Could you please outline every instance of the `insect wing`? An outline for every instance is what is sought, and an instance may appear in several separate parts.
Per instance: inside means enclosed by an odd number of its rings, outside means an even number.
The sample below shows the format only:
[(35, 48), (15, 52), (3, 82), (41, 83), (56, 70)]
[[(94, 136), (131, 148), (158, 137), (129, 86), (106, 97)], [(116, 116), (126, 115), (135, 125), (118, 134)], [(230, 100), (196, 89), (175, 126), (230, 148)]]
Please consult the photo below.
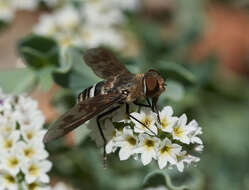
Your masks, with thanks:
[(131, 74), (125, 67), (125, 66), (121, 64), (117, 58), (109, 51), (103, 48), (93, 48), (86, 51), (83, 57), (86, 63), (94, 72), (98, 77), (105, 79), (110, 78), (108, 77), (124, 74)]
[(119, 103), (118, 102), (123, 100), (125, 98), (120, 94), (115, 93), (111, 94), (99, 95), (77, 104), (72, 108), (60, 117), (59, 118), (48, 130), (43, 140), (46, 144), (47, 143), (58, 138), (63, 136), (69, 132), (76, 128), (88, 120), (92, 118), (106, 109), (115, 103)]

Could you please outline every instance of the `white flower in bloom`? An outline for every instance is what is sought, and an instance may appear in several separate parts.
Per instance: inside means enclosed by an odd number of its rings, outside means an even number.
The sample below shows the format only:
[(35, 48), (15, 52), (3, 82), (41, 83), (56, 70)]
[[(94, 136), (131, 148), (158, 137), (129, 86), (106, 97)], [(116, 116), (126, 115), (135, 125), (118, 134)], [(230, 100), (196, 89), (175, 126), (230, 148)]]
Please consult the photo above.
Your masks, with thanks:
[(192, 120), (187, 126), (189, 129), (189, 133), (188, 135), (190, 139), (191, 144), (192, 143), (203, 144), (202, 140), (198, 137), (197, 136), (197, 135), (201, 135), (202, 133), (202, 129), (195, 120)]
[(121, 161), (122, 160), (126, 160), (132, 155), (136, 152), (133, 151), (136, 149), (138, 143), (138, 139), (137, 137), (133, 135), (133, 130), (129, 128), (125, 127), (123, 130), (122, 136), (116, 138), (116, 146), (120, 147), (119, 156)]
[(19, 139), (20, 138), (20, 134), (19, 131), (15, 130), (8, 136), (0, 136), (0, 145), (1, 153), (7, 153), (11, 151)]
[(16, 190), (18, 189), (18, 185), (16, 177), (5, 171), (0, 171), (0, 189), (3, 190), (7, 189), (10, 190)]
[(0, 20), (7, 22), (9, 22), (13, 17), (15, 10), (13, 6), (12, 5), (12, 1), (8, 0), (0, 0)]
[(35, 0), (11, 0), (13, 1), (13, 5), (16, 9), (25, 10), (33, 10), (37, 8), (39, 3), (39, 1)]
[(133, 151), (136, 153), (141, 153), (141, 160), (144, 165), (145, 165), (149, 164), (152, 160), (152, 158), (156, 159), (157, 158), (156, 154), (158, 146), (158, 144), (160, 141), (160, 139), (156, 137), (150, 137), (149, 135), (145, 134), (141, 134), (137, 137), (139, 137), (139, 141), (140, 141), (137, 148)]
[(183, 151), (179, 153), (178, 154), (176, 158), (177, 158), (177, 162), (175, 163), (174, 163), (179, 171), (182, 172), (183, 172), (184, 166), (184, 162), (187, 162), (188, 157), (187, 156), (187, 152), (185, 151)]
[(123, 48), (124, 44), (124, 41), (122, 35), (113, 28), (107, 27), (101, 27), (97, 26), (85, 25), (85, 26), (81, 28), (80, 37), (85, 48), (93, 48), (101, 45), (105, 45), (111, 47), (119, 49)]
[(162, 131), (171, 133), (173, 129), (173, 127), (178, 119), (177, 117), (173, 117), (172, 114), (173, 116), (173, 111), (172, 107), (168, 106), (166, 106), (166, 108), (165, 106), (161, 112), (159, 112), (160, 117), (161, 125), (158, 126), (162, 129)]
[[(123, 107), (109, 115), (101, 122), (101, 126), (103, 129), (108, 142), (106, 148), (107, 155), (119, 149), (119, 156), (120, 160), (126, 160), (132, 156), (137, 160), (141, 157), (141, 162), (145, 165), (149, 164), (153, 159), (157, 160), (160, 169), (166, 168), (171, 169), (175, 166), (181, 173), (185, 166), (183, 165), (189, 166), (190, 164), (198, 162), (200, 158), (189, 154), (191, 153), (197, 153), (202, 151), (204, 146), (198, 142), (202, 141), (198, 138), (199, 140), (192, 138), (202, 133), (201, 130), (196, 121), (191, 121), (187, 126), (187, 116), (184, 114), (179, 118), (173, 116), (173, 108), (166, 106), (159, 112), (162, 126), (158, 126), (157, 119), (157, 115), (149, 109), (145, 108), (141, 108), (140, 113), (136, 112), (136, 106), (131, 115), (137, 119), (137, 122), (135, 119), (126, 117), (125, 112), (125, 107)], [(96, 119), (89, 121), (89, 127), (95, 136), (94, 138), (96, 141), (101, 140), (102, 144), (103, 142), (102, 138), (96, 126)], [(140, 123), (138, 121), (146, 124), (151, 131), (147, 129)], [(157, 126), (161, 129), (158, 135), (157, 133)], [(111, 132), (106, 133), (107, 128)], [(108, 134), (112, 134), (111, 136), (106, 135)]]
[(16, 154), (16, 150), (14, 151), (13, 151), (9, 153), (2, 153), (1, 156), (2, 157), (1, 160), (2, 161), (0, 165), (0, 168), (7, 171), (14, 176), (18, 175), (17, 174), (20, 170), (20, 168), (22, 164), (22, 157), (20, 155)]
[(33, 30), (36, 34), (45, 35), (51, 36), (56, 34), (58, 29), (57, 28), (55, 21), (55, 17), (51, 15), (47, 14), (46, 14), (39, 16), (39, 22), (33, 29)]
[(54, 15), (56, 24), (59, 27), (63, 30), (72, 30), (80, 24), (80, 16), (76, 9), (73, 6), (67, 5), (60, 9), (56, 11)]
[[(45, 120), (42, 114), (38, 109), (37, 102), (26, 96), (9, 96), (1, 94), (0, 111), (1, 109), (0, 118), (0, 126), (1, 130), (0, 137), (0, 189), (7, 190), (17, 190), (18, 184), (22, 186), (22, 189), (33, 190), (48, 190), (48, 185), (49, 179), (46, 173), (50, 170), (51, 166), (50, 162), (46, 160), (48, 154), (44, 148), (44, 145), (42, 140), (46, 131), (42, 128)], [(21, 180), (20, 176), (24, 176)]]
[(42, 144), (38, 141), (33, 141), (29, 143), (26, 143), (22, 141), (20, 143), (19, 141), (16, 145), (18, 153), (21, 153), (19, 154), (23, 156), (22, 157), (28, 161), (31, 160), (42, 160), (47, 158), (48, 157), (48, 153), (47, 152), (44, 148), (44, 145)]
[(48, 183), (49, 182), (49, 178), (47, 174), (46, 173), (50, 170), (52, 166), (51, 162), (50, 162), (46, 160), (41, 161), (35, 160), (34, 161), (30, 161), (23, 164), (22, 169), (23, 173), (25, 174), (25, 178), (28, 184), (29, 184), (37, 180), (38, 180), (44, 183)]
[(46, 132), (46, 130), (41, 129), (33, 127), (34, 128), (29, 127), (31, 128), (22, 128), (21, 132), (22, 136), (24, 139), (24, 140), (28, 142), (35, 141), (42, 143), (43, 138)]
[(105, 27), (110, 25), (122, 23), (124, 18), (123, 19), (123, 14), (121, 10), (120, 9), (116, 9), (111, 6), (110, 5), (107, 1), (101, 1), (103, 0), (99, 1), (95, 1), (93, 2), (89, 1), (84, 4), (82, 10), (83, 17), (85, 18), (86, 22), (86, 24), (91, 25), (101, 25)]
[(180, 145), (176, 144), (172, 144), (172, 142), (167, 138), (165, 138), (161, 143), (158, 150), (158, 160), (159, 168), (162, 169), (167, 166), (168, 161), (171, 164), (175, 164), (177, 160), (176, 159), (177, 154), (180, 152), (182, 147)]
[[(131, 119), (135, 125), (134, 127), (134, 131), (138, 133), (143, 133), (145, 132), (151, 135), (157, 134), (157, 129), (156, 125), (157, 115), (149, 109), (147, 108), (143, 108), (145, 109), (141, 109), (140, 113), (135, 112), (131, 113), (132, 116), (136, 118), (136, 119), (140, 121), (141, 122), (139, 122), (132, 118)], [(144, 125), (140, 124), (143, 123)]]
[(189, 144), (190, 142), (190, 138), (188, 137), (189, 129), (187, 125), (186, 126), (187, 120), (187, 118), (185, 114), (183, 114), (178, 120), (175, 125), (174, 125), (172, 134), (174, 139), (180, 140), (182, 142), (186, 144)]
[(0, 144), (2, 144), (2, 139), (5, 138), (9, 137), (14, 132), (16, 128), (16, 124), (15, 121), (7, 119), (8, 118), (2, 117), (0, 115), (0, 121), (1, 135), (3, 136), (0, 136)]
[(17, 102), (15, 108), (15, 114), (14, 112), (15, 118), (18, 122), (20, 124), (21, 130), (32, 127), (33, 128), (42, 128), (42, 126), (45, 121), (45, 119), (40, 110), (38, 110), (38, 106), (37, 102), (29, 98), (22, 96), (17, 97), (19, 98), (15, 97), (15, 98)]

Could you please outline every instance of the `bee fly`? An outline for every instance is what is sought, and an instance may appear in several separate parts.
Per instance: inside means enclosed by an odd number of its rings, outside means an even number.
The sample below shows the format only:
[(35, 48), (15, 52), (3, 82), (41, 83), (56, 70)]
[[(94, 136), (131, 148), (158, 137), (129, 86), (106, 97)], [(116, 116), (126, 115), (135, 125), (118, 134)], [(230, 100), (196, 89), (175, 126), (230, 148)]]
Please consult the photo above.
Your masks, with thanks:
[[(157, 106), (157, 101), (160, 95), (165, 89), (165, 84), (164, 80), (156, 70), (150, 70), (144, 74), (132, 74), (118, 61), (114, 55), (107, 50), (102, 48), (94, 48), (86, 51), (83, 57), (86, 63), (93, 71), (96, 75), (105, 80), (98, 83), (86, 89), (79, 94), (77, 104), (72, 108), (60, 117), (58, 119), (48, 130), (44, 138), (45, 143), (63, 136), (95, 116), (97, 116), (97, 123), (99, 130), (104, 142), (104, 159), (107, 159), (105, 150), (106, 140), (100, 124), (100, 119), (116, 110), (125, 104), (126, 108), (126, 114), (150, 130), (147, 126), (131, 115), (129, 111), (129, 104), (133, 103), (140, 106), (150, 107), (157, 114), (159, 122), (160, 122)], [(141, 104), (137, 101), (146, 99), (148, 104)], [(151, 104), (149, 99), (153, 102)]]

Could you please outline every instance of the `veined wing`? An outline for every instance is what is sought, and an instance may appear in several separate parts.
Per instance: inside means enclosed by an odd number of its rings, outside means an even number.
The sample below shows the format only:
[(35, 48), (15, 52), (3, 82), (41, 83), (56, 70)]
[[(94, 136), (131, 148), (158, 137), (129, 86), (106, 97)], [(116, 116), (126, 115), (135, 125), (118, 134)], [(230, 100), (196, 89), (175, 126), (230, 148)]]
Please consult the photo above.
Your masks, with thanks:
[(65, 135), (66, 134), (79, 126), (88, 120), (92, 118), (106, 109), (115, 103), (116, 103), (123, 100), (125, 96), (122, 96), (122, 94), (113, 93), (111, 94), (98, 95), (87, 100), (79, 103), (77, 104), (59, 118), (48, 130), (43, 140), (46, 143), (50, 141), (54, 140)]
[(101, 78), (106, 79), (112, 76), (114, 76), (124, 74), (130, 74), (130, 72), (126, 69), (124, 65), (122, 65), (116, 57), (109, 51), (103, 48), (93, 48), (86, 51), (83, 57), (87, 65), (92, 69), (95, 74)]

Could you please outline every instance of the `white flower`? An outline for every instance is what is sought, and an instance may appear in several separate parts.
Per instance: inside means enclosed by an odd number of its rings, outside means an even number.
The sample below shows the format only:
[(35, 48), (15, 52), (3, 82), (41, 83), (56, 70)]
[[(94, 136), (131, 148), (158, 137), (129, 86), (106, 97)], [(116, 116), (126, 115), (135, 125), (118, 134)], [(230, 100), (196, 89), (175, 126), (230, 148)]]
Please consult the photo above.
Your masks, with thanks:
[(10, 190), (16, 190), (18, 189), (18, 185), (16, 177), (5, 171), (1, 170), (0, 173), (0, 189), (3, 190), (7, 189)]
[(122, 36), (118, 31), (113, 28), (109, 27), (101, 27), (97, 26), (85, 25), (85, 26), (81, 28), (80, 36), (82, 40), (84, 47), (88, 48), (92, 48), (97, 47), (101, 45), (106, 45), (106, 46), (118, 49), (120, 49), (124, 47), (124, 40)]
[[(42, 139), (46, 131), (42, 128), (44, 123), (44, 118), (41, 112), (37, 108), (38, 105), (36, 101), (26, 96), (4, 96), (0, 95), (4, 98), (0, 105), (1, 110), (0, 115), (0, 127), (1, 131), (0, 136), (0, 189), (6, 190), (9, 189), (17, 190), (18, 183), (24, 189), (31, 190), (48, 190), (48, 186), (43, 183), (48, 183), (49, 179), (46, 173), (51, 169), (51, 163), (45, 160), (49, 156), (44, 147)], [(20, 173), (23, 172), (23, 179), (19, 178)]]
[(48, 183), (49, 182), (49, 178), (47, 174), (46, 173), (50, 170), (52, 166), (51, 162), (50, 162), (46, 160), (40, 161), (34, 160), (36, 161), (31, 161), (24, 164), (23, 163), (22, 170), (25, 175), (25, 179), (27, 182), (29, 184), (37, 180), (38, 180), (44, 183)]
[(160, 117), (161, 125), (159, 125), (162, 130), (162, 131), (166, 132), (171, 133), (173, 129), (173, 127), (175, 124), (177, 120), (177, 117), (173, 117), (172, 114), (173, 116), (173, 111), (172, 107), (168, 106), (166, 106), (166, 108), (165, 106), (161, 112), (159, 112)]
[(187, 120), (187, 118), (185, 114), (183, 114), (178, 120), (174, 126), (173, 125), (173, 130), (172, 134), (174, 139), (180, 140), (182, 142), (186, 144), (189, 144), (190, 142), (190, 140), (188, 136), (189, 130), (190, 129), (186, 126)]
[(136, 153), (141, 153), (141, 160), (144, 165), (145, 165), (149, 164), (152, 160), (152, 158), (156, 159), (157, 158), (156, 155), (158, 144), (160, 140), (156, 137), (150, 137), (149, 135), (145, 134), (141, 134), (137, 137), (139, 137), (139, 141), (140, 141), (137, 148), (133, 151)]
[(59, 10), (54, 14), (56, 25), (62, 29), (63, 30), (72, 30), (80, 24), (80, 16), (78, 12), (74, 7), (70, 5), (67, 5), (65, 6)]
[(16, 144), (17, 149), (19, 154), (21, 154), (23, 158), (27, 160), (27, 161), (32, 160), (42, 160), (47, 158), (48, 157), (48, 153), (47, 152), (44, 148), (43, 144), (42, 144), (39, 142), (35, 141), (28, 143), (27, 143), (21, 141)]
[(11, 153), (2, 153), (1, 156), (1, 161), (2, 161), (0, 165), (0, 168), (7, 171), (14, 176), (18, 175), (17, 174), (20, 170), (20, 168), (22, 164), (22, 157), (20, 155), (16, 154), (16, 150), (14, 151), (9, 152)]
[(58, 29), (57, 28), (55, 18), (53, 15), (48, 14), (44, 14), (39, 17), (39, 22), (33, 29), (34, 33), (42, 35), (46, 35), (51, 36), (56, 34)]
[[(134, 131), (138, 133), (143, 133), (145, 132), (151, 135), (153, 135), (157, 134), (157, 129), (156, 125), (157, 115), (149, 109), (147, 108), (143, 108), (145, 109), (141, 109), (140, 113), (135, 112), (131, 113), (132, 116), (136, 118), (136, 119), (140, 121), (141, 122), (139, 122), (132, 118), (131, 119), (135, 125), (134, 127)], [(143, 123), (144, 125), (140, 124)]]
[(183, 172), (184, 166), (184, 162), (187, 162), (188, 160), (187, 152), (185, 151), (180, 151), (182, 152), (178, 153), (177, 157), (175, 158), (177, 158), (177, 162), (175, 163), (174, 163), (179, 171), (182, 172)]
[(85, 19), (87, 24), (94, 25), (101, 25), (105, 27), (110, 25), (122, 23), (124, 18), (123, 19), (123, 14), (121, 10), (113, 8), (110, 4), (105, 1), (101, 1), (96, 1), (92, 3), (90, 2), (85, 3), (83, 7), (81, 13), (82, 11), (83, 16)]
[(13, 5), (16, 9), (23, 10), (31, 10), (29, 11), (36, 9), (38, 7), (39, 1), (35, 0), (11, 0), (13, 1)]
[(177, 160), (176, 159), (176, 155), (180, 152), (182, 147), (180, 145), (176, 144), (172, 144), (172, 142), (167, 138), (165, 138), (160, 144), (158, 151), (158, 160), (159, 168), (162, 169), (165, 167), (166, 167), (168, 161), (171, 164), (175, 164)]
[(12, 19), (14, 15), (15, 9), (12, 5), (12, 2), (9, 0), (0, 0), (0, 20), (2, 20), (6, 22), (9, 22), (11, 19), (12, 21)]
[(126, 160), (132, 155), (135, 153), (134, 151), (137, 146), (138, 142), (138, 139), (135, 135), (134, 137), (133, 131), (132, 129), (125, 127), (123, 130), (122, 136), (116, 138), (116, 146), (120, 147), (119, 156), (121, 161), (122, 160)]
[(197, 122), (195, 121), (197, 120), (193, 120), (186, 126), (189, 128), (189, 132), (188, 135), (190, 139), (190, 142), (194, 144), (195, 143), (199, 144), (203, 144), (202, 140), (198, 137), (197, 136), (197, 135), (201, 135), (202, 133), (202, 128), (200, 127), (199, 126)]
[(42, 143), (43, 138), (46, 132), (46, 130), (40, 129), (35, 127), (31, 128), (31, 127), (29, 128), (22, 128), (21, 132), (22, 136), (26, 142), (36, 141)]
[[(0, 115), (0, 127), (2, 138), (9, 137), (16, 129), (16, 122), (12, 120), (7, 119), (6, 117), (1, 117)], [(1, 140), (1, 136), (0, 138)], [(1, 141), (0, 143), (1, 145)]]
[(19, 131), (16, 130), (14, 131), (8, 136), (3, 136), (3, 135), (1, 136), (0, 134), (0, 153), (7, 153), (11, 151), (15, 145), (18, 140), (19, 140), (20, 136), (20, 135)]

